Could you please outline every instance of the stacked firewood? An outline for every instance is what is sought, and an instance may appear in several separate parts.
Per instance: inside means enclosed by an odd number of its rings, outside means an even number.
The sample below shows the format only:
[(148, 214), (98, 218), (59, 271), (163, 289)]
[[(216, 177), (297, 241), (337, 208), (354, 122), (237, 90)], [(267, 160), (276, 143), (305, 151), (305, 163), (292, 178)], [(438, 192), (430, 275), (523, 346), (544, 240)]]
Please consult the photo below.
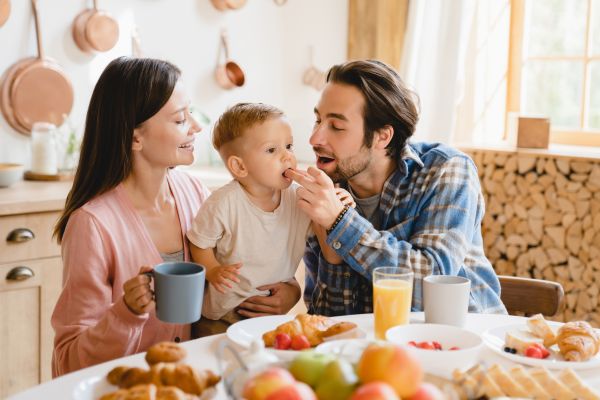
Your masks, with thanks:
[(482, 228), (486, 254), (499, 274), (551, 280), (561, 283), (565, 291), (565, 309), (555, 319), (564, 321), (587, 320), (600, 327), (599, 289), (600, 285), (600, 160), (485, 150), (466, 150), (477, 165), (486, 204), (486, 211)]

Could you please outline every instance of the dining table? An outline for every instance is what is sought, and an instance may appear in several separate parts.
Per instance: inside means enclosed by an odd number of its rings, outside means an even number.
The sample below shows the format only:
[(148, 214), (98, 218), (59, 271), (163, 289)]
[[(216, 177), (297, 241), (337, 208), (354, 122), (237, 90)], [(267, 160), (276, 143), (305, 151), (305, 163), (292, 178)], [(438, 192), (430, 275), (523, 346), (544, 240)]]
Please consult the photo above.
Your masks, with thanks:
[[(73, 372), (54, 379), (13, 395), (9, 399), (15, 400), (62, 399), (89, 400), (96, 399), (106, 393), (108, 384), (105, 380), (109, 371), (117, 366), (134, 366), (148, 368), (144, 358), (144, 352), (109, 361)], [(243, 356), (245, 351), (244, 346), (233, 342), (229, 334), (225, 333), (188, 341), (179, 344), (187, 351), (187, 358), (185, 362), (201, 370), (209, 369), (218, 374), (222, 373), (221, 367), (225, 365), (219, 358), (222, 343), (227, 342)], [(468, 313), (464, 328), (480, 335), (487, 331), (505, 326), (521, 324), (525, 325), (525, 317), (505, 315)], [(484, 345), (479, 354), (480, 361), (490, 365), (496, 363), (505, 367), (515, 365), (514, 361), (493, 350), (488, 346)], [(374, 339), (374, 329), (373, 314), (344, 315), (343, 320), (356, 323), (366, 334), (366, 338)], [(588, 386), (600, 392), (600, 366), (587, 369), (580, 369), (576, 371), (579, 376)], [(228, 395), (221, 381), (214, 390), (212, 398), (218, 400), (228, 400)], [(424, 323), (424, 314), (420, 312), (412, 312), (410, 319), (410, 324), (419, 324)], [(264, 326), (265, 331), (276, 327)], [(282, 316), (292, 319), (293, 315)], [(118, 388), (112, 387), (113, 392)]]

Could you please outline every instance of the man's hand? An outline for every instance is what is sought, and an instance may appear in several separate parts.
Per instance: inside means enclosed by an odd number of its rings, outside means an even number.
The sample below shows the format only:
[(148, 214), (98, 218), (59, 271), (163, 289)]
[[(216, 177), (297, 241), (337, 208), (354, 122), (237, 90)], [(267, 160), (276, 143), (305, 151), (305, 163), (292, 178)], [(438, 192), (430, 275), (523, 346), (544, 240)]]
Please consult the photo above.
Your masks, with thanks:
[(348, 191), (342, 188), (336, 186), (335, 189), (336, 194), (339, 200), (341, 201), (344, 206), (347, 205), (353, 208), (356, 208), (356, 203), (354, 199)]
[(220, 266), (215, 266), (207, 269), (206, 277), (207, 281), (215, 287), (218, 291), (222, 293), (226, 293), (228, 287), (230, 289), (233, 287), (231, 282), (239, 283), (240, 281), (237, 276), (242, 265), (240, 262), (236, 264)]
[(297, 190), (298, 198), (298, 207), (306, 213), (313, 221), (327, 229), (331, 227), (340, 213), (343, 209), (344, 205), (337, 196), (336, 189), (331, 179), (322, 171), (314, 167), (309, 167), (307, 171), (295, 170), (288, 169), (285, 173), (286, 177), (292, 179), (301, 185)]
[(240, 315), (251, 318), (255, 317), (271, 315), (279, 315), (286, 314), (289, 310), (293, 308), (300, 298), (300, 288), (297, 282), (295, 280), (288, 282), (281, 282), (262, 286), (257, 288), (259, 290), (270, 290), (271, 296), (254, 296), (247, 299), (239, 305), (237, 311)]

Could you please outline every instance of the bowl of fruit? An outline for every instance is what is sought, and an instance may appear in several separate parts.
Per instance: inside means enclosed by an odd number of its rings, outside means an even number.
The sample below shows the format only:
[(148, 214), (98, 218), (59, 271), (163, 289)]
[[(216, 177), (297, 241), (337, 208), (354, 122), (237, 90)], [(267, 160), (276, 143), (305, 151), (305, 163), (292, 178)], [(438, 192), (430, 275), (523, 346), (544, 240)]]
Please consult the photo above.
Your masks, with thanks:
[(482, 338), (477, 334), (468, 330), (453, 326), (437, 324), (411, 324), (397, 326), (389, 329), (386, 333), (386, 339), (391, 342), (406, 347), (421, 363), (425, 371), (447, 377), (451, 376), (452, 371), (457, 368), (467, 368), (477, 363), (483, 344)]
[[(248, 373), (241, 380), (239, 376), (224, 374), (224, 382), (229, 396), (233, 399), (260, 400), (286, 400), (290, 399), (305, 400), (394, 400), (407, 399), (438, 400), (456, 397), (460, 389), (455, 386), (440, 385), (436, 379), (425, 374), (418, 360), (410, 354), (408, 348), (384, 342), (370, 344), (362, 352), (356, 363), (332, 354), (326, 354), (311, 350), (302, 351), (291, 361), (267, 364), (247, 368)], [(228, 382), (240, 382), (234, 389)]]

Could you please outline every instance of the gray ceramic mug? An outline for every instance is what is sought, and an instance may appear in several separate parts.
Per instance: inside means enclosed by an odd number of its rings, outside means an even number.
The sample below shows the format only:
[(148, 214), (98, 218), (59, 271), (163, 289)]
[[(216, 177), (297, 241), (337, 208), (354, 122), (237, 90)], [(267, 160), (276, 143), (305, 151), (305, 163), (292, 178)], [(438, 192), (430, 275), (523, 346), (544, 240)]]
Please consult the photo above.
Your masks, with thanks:
[(154, 288), (156, 307), (156, 315), (162, 321), (170, 323), (184, 324), (196, 322), (201, 318), (201, 313), (205, 280), (205, 268), (201, 265), (190, 262), (164, 262), (155, 266), (153, 271), (148, 273), (154, 280)]

